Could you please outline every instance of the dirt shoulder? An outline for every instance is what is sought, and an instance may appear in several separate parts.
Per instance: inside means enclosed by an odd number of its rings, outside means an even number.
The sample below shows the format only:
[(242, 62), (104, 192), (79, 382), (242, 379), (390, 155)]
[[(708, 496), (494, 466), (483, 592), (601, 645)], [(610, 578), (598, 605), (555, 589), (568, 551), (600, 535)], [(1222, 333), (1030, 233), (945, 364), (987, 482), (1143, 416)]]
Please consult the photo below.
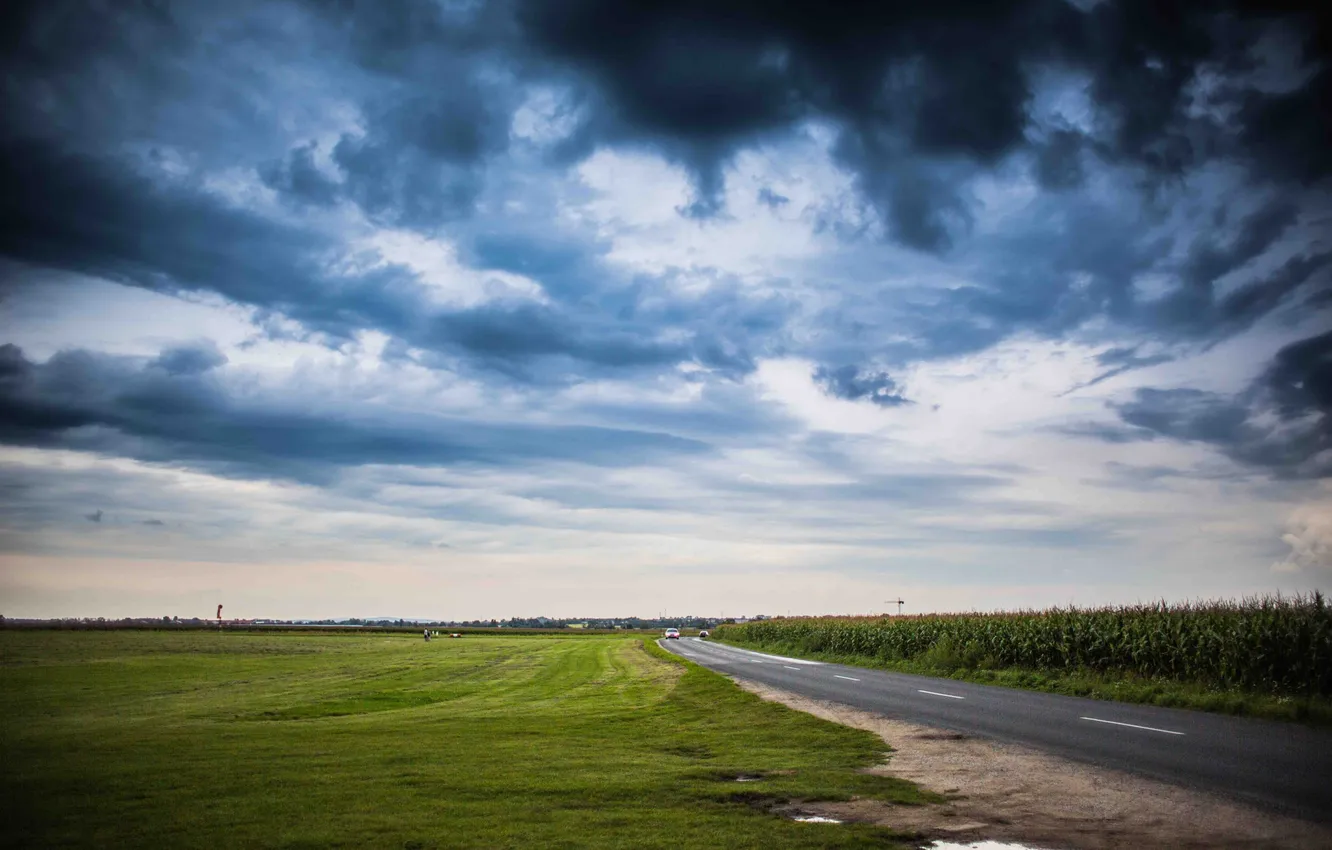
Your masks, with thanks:
[(1332, 827), (1265, 812), (1233, 801), (1112, 770), (1083, 765), (1026, 748), (968, 737), (954, 732), (898, 721), (838, 704), (811, 699), (754, 682), (737, 680), (739, 685), (757, 695), (834, 722), (878, 733), (894, 750), (887, 764), (871, 770), (911, 781), (951, 798), (948, 804), (917, 807), (892, 806), (871, 800), (800, 805), (800, 809), (842, 819), (874, 823), (956, 842), (987, 840), (1016, 841), (1039, 847), (1096, 850), (1104, 848), (1332, 848)]

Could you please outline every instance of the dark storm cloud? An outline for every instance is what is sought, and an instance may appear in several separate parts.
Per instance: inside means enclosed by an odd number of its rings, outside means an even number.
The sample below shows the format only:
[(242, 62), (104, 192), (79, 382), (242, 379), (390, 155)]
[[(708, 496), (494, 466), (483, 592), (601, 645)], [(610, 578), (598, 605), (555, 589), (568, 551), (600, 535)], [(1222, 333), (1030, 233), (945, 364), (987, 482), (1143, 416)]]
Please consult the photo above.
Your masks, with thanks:
[(1275, 269), (1219, 295), (1219, 282), (1264, 255), (1296, 224), (1300, 208), (1288, 198), (1280, 198), (1267, 204), (1228, 229), (1224, 220), (1215, 222), (1222, 238), (1205, 233), (1194, 242), (1179, 274), (1179, 287), (1146, 312), (1155, 322), (1188, 335), (1209, 334), (1248, 327), (1253, 321), (1269, 312), (1294, 291), (1312, 282), (1318, 287), (1332, 283), (1328, 273), (1332, 265), (1332, 251), (1318, 251), (1314, 243), (1304, 243), (1299, 255), (1290, 258)]
[[(950, 1), (920, 5), (850, 2), (832, 8), (745, 0), (678, 0), (627, 4), (605, 0), (531, 0), (457, 5), (423, 2), (239, 5), (228, 19), (205, 4), (143, 4), (110, 13), (101, 3), (20, 3), (11, 14), (8, 67), (14, 84), (5, 108), (18, 128), (45, 120), (29, 104), (53, 80), (71, 91), (104, 58), (124, 74), (130, 59), (166, 97), (191, 94), (169, 75), (204, 50), (203, 31), (255, 46), (226, 57), (242, 71), (256, 64), (295, 61), (282, 47), (296, 36), (321, 48), (310, 69), (346, 79), (363, 108), (365, 135), (344, 137), (332, 155), (346, 173), (339, 190), (384, 217), (420, 224), (463, 214), (478, 192), (478, 165), (508, 148), (508, 123), (523, 83), (566, 85), (582, 122), (564, 146), (575, 159), (604, 144), (650, 146), (692, 169), (699, 190), (690, 211), (718, 210), (721, 169), (739, 147), (815, 118), (839, 132), (838, 154), (899, 237), (918, 248), (943, 249), (966, 227), (965, 201), (951, 179), (927, 175), (922, 159), (992, 165), (1014, 151), (1032, 148), (1043, 185), (1062, 189), (1079, 183), (1081, 150), (1171, 176), (1218, 154), (1243, 158), (1272, 178), (1314, 181), (1329, 174), (1327, 111), (1332, 70), (1316, 68), (1304, 83), (1270, 92), (1242, 82), (1260, 59), (1271, 22), (1286, 22), (1286, 37), (1272, 50), (1301, 55), (1308, 66), (1329, 53), (1326, 16), (1294, 15), (1268, 4), (1125, 0), (1080, 9), (1064, 0)], [(1060, 126), (1032, 134), (1030, 68), (1043, 63), (1087, 75), (1097, 120), (1092, 137)], [(308, 138), (265, 166), (270, 183), (303, 202), (327, 202), (334, 184), (310, 164)], [(1194, 89), (1200, 73), (1221, 74), (1211, 114), (1193, 108)], [(132, 97), (121, 112), (151, 112)], [(1217, 115), (1238, 110), (1237, 130)]]
[(336, 176), (314, 167), (307, 157), (313, 141), (297, 146), (269, 167), (270, 183), (297, 204), (340, 198), (353, 202), (378, 222), (432, 231), (449, 222), (469, 216), (483, 188), (485, 163), (508, 149), (511, 116), (520, 101), (521, 91), (512, 75), (521, 61), (512, 52), (513, 28), (508, 3), (455, 4), (394, 0), (382, 3), (306, 3), (325, 27), (316, 27), (330, 52), (344, 62), (329, 73), (357, 77), (352, 68), (365, 75), (368, 94), (360, 98), (362, 132), (344, 133), (327, 153)]
[(171, 375), (198, 375), (225, 364), (229, 359), (210, 341), (203, 341), (195, 344), (177, 346), (164, 350), (150, 365), (162, 369)]
[(603, 332), (590, 332), (548, 308), (539, 306), (501, 307), (488, 305), (439, 317), (431, 334), (439, 346), (455, 346), (481, 361), (518, 367), (537, 358), (553, 356), (565, 356), (579, 360), (590, 366), (625, 367), (663, 365), (689, 359), (689, 353), (678, 344), (655, 343), (643, 335), (609, 329)]
[(1243, 400), (1195, 390), (1163, 390), (1139, 389), (1133, 401), (1119, 407), (1118, 413), (1126, 422), (1168, 438), (1213, 445), (1238, 463), (1270, 470), (1279, 477), (1320, 478), (1332, 475), (1332, 460), (1325, 454), (1332, 444), (1325, 422), (1303, 423), (1282, 420), (1275, 424), (1269, 424), (1255, 417), (1263, 408), (1247, 406)]
[(1294, 224), (1299, 212), (1298, 207), (1288, 199), (1279, 199), (1262, 207), (1241, 222), (1232, 242), (1227, 245), (1219, 245), (1206, 240), (1200, 240), (1194, 244), (1182, 274), (1184, 284), (1191, 288), (1207, 287), (1216, 280), (1260, 255)]
[[(309, 330), (344, 341), (363, 329), (377, 329), (427, 351), (465, 355), (471, 364), (531, 378), (554, 379), (577, 368), (629, 371), (696, 359), (720, 369), (747, 371), (753, 364), (742, 348), (748, 336), (779, 323), (765, 304), (746, 305), (733, 287), (718, 287), (701, 310), (658, 309), (626, 324), (625, 318), (636, 309), (634, 292), (611, 313), (507, 303), (452, 311), (428, 306), (430, 298), (413, 271), (386, 263), (361, 271), (347, 268), (345, 251), (333, 237), (276, 222), (230, 204), (197, 186), (151, 179), (131, 160), (57, 153), (39, 145), (13, 142), (0, 146), (0, 180), (10, 189), (0, 200), (0, 251), (27, 263), (63, 268), (160, 291), (211, 290), (235, 301), (296, 320)], [(604, 281), (609, 275), (585, 249), (553, 243), (543, 250), (539, 237), (526, 254), (518, 243), (497, 234), (475, 242), (475, 257), (488, 267), (530, 273), (547, 279), (551, 294), (573, 302), (586, 296), (590, 276)], [(659, 342), (663, 328), (672, 328), (684, 342)]]
[(1321, 415), (1324, 435), (1332, 435), (1332, 331), (1285, 346), (1277, 355), (1261, 381), (1283, 418), (1293, 420), (1312, 415)]
[[(1327, 54), (1327, 19), (1240, 3), (1102, 2), (1082, 10), (1062, 0), (818, 6), (737, 0), (618, 3), (607, 0), (543, 0), (465, 4), (400, 1), (379, 3), (100, 4), (71, 1), (9, 5), (0, 137), (0, 252), (13, 259), (163, 291), (207, 290), (340, 341), (375, 328), (453, 368), (495, 369), (530, 381), (641, 373), (693, 360), (729, 377), (743, 376), (766, 354), (804, 354), (819, 362), (899, 362), (978, 351), (1021, 330), (1059, 337), (1103, 316), (1139, 333), (1204, 340), (1239, 331), (1326, 279), (1329, 254), (1311, 243), (1267, 263), (1310, 222), (1310, 201), (1296, 190), (1328, 175), (1327, 70), (1295, 71), (1261, 89), (1249, 80), (1276, 51), (1298, 70)], [(787, 139), (810, 120), (829, 130), (834, 158), (852, 174), (861, 198), (897, 241), (928, 251), (954, 250), (966, 283), (885, 303), (875, 292), (877, 275), (843, 285), (847, 316), (801, 352), (787, 328), (800, 309), (726, 288), (705, 298), (680, 297), (658, 280), (628, 278), (604, 260), (606, 234), (559, 233), (555, 201), (516, 228), (505, 196), (485, 194), (509, 178), (526, 198), (559, 175), (544, 171), (605, 147), (646, 149), (685, 165), (696, 178), (692, 215), (719, 212), (724, 168), (745, 145)], [(550, 306), (502, 305), (452, 311), (433, 308), (417, 276), (400, 266), (359, 262), (340, 239), (310, 221), (353, 204), (374, 222), (447, 236), (472, 268), (528, 275), (541, 284)], [(1150, 203), (1213, 159), (1247, 168), (1237, 195), (1267, 198), (1248, 215), (1147, 238), (1162, 216)], [(971, 183), (1008, 167), (1029, 168), (1045, 192), (1036, 215), (1006, 224), (1003, 235), (970, 234), (979, 210)], [(509, 126), (533, 85), (554, 91), (577, 126), (542, 159), (520, 160)], [(1052, 68), (1087, 82), (1090, 116), (1077, 128), (1034, 113), (1034, 68)], [(247, 169), (275, 191), (293, 217), (269, 216), (221, 199), (207, 178)], [(1143, 202), (1090, 200), (1081, 187), (1110, 162), (1146, 187)], [(815, 227), (855, 239), (874, 224), (830, 207), (810, 214)], [(1135, 298), (1132, 281), (1151, 272), (1175, 283), (1159, 302)], [(759, 202), (780, 207), (786, 198), (765, 187)], [(1223, 278), (1250, 272), (1256, 277), (1222, 289)], [(1216, 78), (1201, 107), (1198, 82)]]
[(887, 373), (864, 371), (852, 365), (833, 368), (823, 366), (817, 367), (813, 374), (814, 381), (824, 392), (833, 397), (854, 401), (863, 399), (884, 407), (892, 407), (911, 403), (901, 392), (901, 387)]
[(344, 178), (338, 189), (369, 214), (386, 222), (428, 229), (471, 213), (482, 187), (481, 161), (507, 148), (509, 114), (514, 104), (509, 86), (491, 86), (487, 90), (469, 79), (467, 67), (432, 68), (430, 72), (450, 82), (436, 91), (407, 97), (386, 108), (376, 106), (365, 118), (369, 131), (363, 136), (344, 134), (330, 153)]
[(192, 184), (149, 178), (133, 160), (64, 153), (34, 142), (9, 139), (0, 144), (0, 178), (7, 190), (0, 199), (0, 251), (20, 261), (66, 269), (155, 290), (210, 290), (241, 303), (286, 314), (315, 330), (341, 335), (356, 327), (403, 328), (407, 323), (417, 284), (403, 268), (390, 266), (358, 274), (344, 274), (322, 259), (338, 248), (331, 238), (279, 223), (232, 205)]
[[(900, 164), (923, 156), (989, 165), (1028, 144), (1029, 65), (1046, 61), (1088, 74), (1100, 123), (1095, 140), (1059, 127), (1040, 148), (1038, 175), (1048, 188), (1070, 187), (1081, 179), (1079, 153), (1085, 146), (1114, 161), (1135, 163), (1153, 175), (1174, 176), (1218, 153), (1234, 153), (1264, 162), (1281, 152), (1296, 152), (1296, 177), (1309, 181), (1328, 174), (1326, 118), (1299, 121), (1327, 99), (1328, 75), (1322, 72), (1291, 94), (1274, 95), (1239, 86), (1224, 91), (1221, 106), (1243, 107), (1246, 118), (1268, 122), (1235, 140), (1218, 118), (1191, 112), (1191, 88), (1201, 70), (1247, 70), (1268, 22), (1283, 17), (1265, 5), (1137, 1), (1098, 3), (1083, 11), (1062, 0), (1024, 0), (1002, 3), (949, 2), (910, 5), (850, 2), (834, 8), (753, 0), (618, 3), (611, 0), (531, 0), (518, 12), (529, 41), (541, 55), (576, 72), (585, 116), (578, 136), (582, 150), (600, 143), (630, 142), (653, 145), (695, 171), (700, 208), (716, 208), (720, 166), (737, 147), (811, 118), (833, 121), (842, 135), (837, 150), (899, 239), (918, 248), (944, 249), (967, 224), (962, 201), (948, 180), (921, 178), (929, 170)], [(1325, 17), (1305, 16), (1288, 48), (1313, 62), (1326, 53), (1328, 30)]]
[(552, 233), (547, 224), (535, 227), (516, 227), (511, 223), (507, 229), (488, 229), (475, 235), (466, 245), (467, 257), (474, 266), (526, 276), (541, 282), (544, 291), (553, 298), (562, 301), (575, 301), (587, 296), (596, 281), (604, 281), (613, 274), (601, 264), (601, 258), (607, 249), (606, 245), (584, 239)]
[[(1315, 234), (1320, 208), (1315, 204), (1293, 217), (1294, 204), (1283, 198), (1259, 205), (1256, 212), (1162, 235), (1160, 214), (1145, 208), (1129, 215), (1126, 209), (1092, 203), (1080, 195), (1045, 195), (1002, 232), (975, 240), (958, 254), (971, 271), (964, 282), (944, 290), (924, 291), (893, 303), (898, 325), (909, 327), (911, 334), (876, 352), (885, 362), (976, 352), (1023, 331), (1054, 338), (1081, 335), (1088, 325), (1108, 320), (1116, 331), (1104, 339), (1135, 344), (1115, 347), (1137, 349), (1144, 341), (1162, 344), (1167, 350), (1112, 365), (1092, 383), (1183, 354), (1186, 346), (1238, 334), (1305, 295), (1309, 299), (1332, 286), (1332, 254)], [(1138, 282), (1146, 277), (1163, 282), (1164, 294), (1138, 292)], [(872, 309), (861, 309), (856, 318), (874, 316)]]
[[(1122, 330), (1153, 335), (1179, 335), (1133, 300), (1134, 279), (1170, 262), (1171, 241), (1150, 233), (1142, 222), (1120, 210), (1073, 194), (1044, 196), (1011, 218), (1004, 229), (974, 240), (958, 252), (963, 279), (947, 288), (922, 288), (894, 300), (889, 307), (894, 319), (893, 333), (904, 327), (909, 331), (878, 350), (876, 359), (889, 363), (961, 355), (979, 351), (1023, 331), (1044, 337), (1060, 338), (1073, 333), (1090, 321), (1106, 317)], [(867, 323), (885, 310), (867, 297), (844, 321)]]
[[(0, 58), (9, 84), (0, 93), (0, 100), (13, 129), (25, 130), (71, 117), (66, 108), (95, 109), (94, 99), (78, 92), (79, 84), (93, 77), (85, 61), (101, 59), (102, 84), (124, 64), (138, 59), (140, 71), (152, 76), (151, 82), (159, 83), (160, 62), (180, 59), (188, 41), (166, 3), (138, 2), (111, 5), (97, 2), (47, 2), (43, 0), (19, 0), (5, 4), (0, 14)], [(114, 122), (113, 108), (95, 118)], [(59, 95), (44, 104), (39, 95)], [(114, 105), (125, 105), (123, 98)]]
[(333, 151), (333, 158), (347, 176), (342, 188), (348, 197), (375, 219), (392, 224), (403, 224), (429, 229), (470, 213), (480, 190), (479, 176), (472, 170), (430, 157), (410, 148), (404, 149), (374, 140), (344, 136)]
[(1291, 41), (1302, 41), (1306, 55), (1320, 58), (1321, 64), (1304, 84), (1283, 92), (1265, 94), (1247, 93), (1240, 98), (1243, 147), (1258, 168), (1279, 178), (1311, 183), (1327, 176), (1332, 170), (1332, 150), (1327, 143), (1332, 137), (1332, 65), (1328, 64), (1327, 57), (1332, 56), (1332, 30), (1325, 7), (1317, 21), (1292, 37)]
[(261, 167), (260, 174), (265, 183), (293, 203), (299, 205), (330, 206), (338, 200), (341, 187), (338, 181), (332, 179), (321, 170), (315, 161), (316, 143), (310, 142), (292, 149), (283, 160)]
[(1087, 142), (1084, 134), (1064, 129), (1052, 133), (1049, 139), (1037, 149), (1036, 177), (1043, 188), (1050, 190), (1062, 190), (1078, 187), (1082, 182), (1085, 170), (1082, 159)]
[(1169, 437), (1180, 439), (1225, 444), (1238, 442), (1248, 417), (1248, 410), (1236, 401), (1213, 393), (1192, 389), (1159, 390), (1155, 389), (1138, 389), (1135, 394), (1135, 400), (1120, 407), (1118, 413), (1127, 424)]
[(1061, 433), (1118, 443), (1161, 438), (1212, 445), (1240, 464), (1267, 469), (1282, 478), (1320, 478), (1332, 476), (1332, 331), (1282, 347), (1265, 372), (1245, 392), (1232, 396), (1186, 388), (1168, 389), (1140, 388), (1129, 402), (1113, 405), (1124, 425), (1074, 424), (1058, 428)]
[[(720, 169), (737, 147), (811, 118), (831, 118), (844, 132), (838, 155), (860, 174), (862, 188), (896, 226), (898, 237), (919, 247), (938, 248), (946, 241), (934, 203), (951, 204), (947, 189), (890, 172), (889, 164), (914, 149), (989, 163), (1021, 142), (1026, 94), (1020, 66), (1028, 45), (1045, 22), (1022, 7), (970, 3), (966, 9), (858, 4), (838, 10), (752, 2), (624, 4), (591, 0), (587, 2), (526, 3), (519, 13), (530, 41), (543, 57), (575, 70), (584, 86), (585, 121), (578, 135), (586, 149), (599, 142), (652, 144), (693, 171), (696, 178), (695, 210), (706, 212), (719, 207)], [(1070, 8), (1061, 4), (1047, 7), (1055, 19)]]
[[(1291, 258), (1271, 273), (1244, 285), (1216, 300), (1216, 311), (1220, 328), (1246, 327), (1285, 301), (1288, 295), (1303, 288), (1312, 288), (1311, 301), (1317, 292), (1332, 286), (1332, 252), (1322, 252)], [(1219, 329), (1214, 327), (1213, 334)]]
[(232, 398), (209, 374), (165, 372), (154, 365), (82, 351), (61, 352), (42, 365), (28, 361), (14, 345), (0, 345), (0, 441), (13, 445), (94, 450), (158, 462), (184, 462), (235, 475), (327, 481), (342, 468), (367, 464), (430, 466), (506, 465), (556, 460), (611, 466), (706, 452), (706, 443), (660, 433), (596, 427), (523, 425), (428, 417), (400, 417), (390, 421), (339, 411), (313, 411), (300, 405)]
[(729, 275), (694, 271), (690, 280), (709, 274), (707, 290), (687, 298), (674, 297), (671, 290), (686, 272), (671, 268), (658, 275), (629, 276), (605, 263), (600, 255), (605, 248), (595, 242), (555, 238), (542, 226), (517, 227), (507, 224), (464, 243), (464, 256), (482, 268), (522, 275), (540, 281), (549, 303), (499, 301), (439, 314), (421, 323), (411, 340), (427, 350), (462, 356), (466, 361), (525, 381), (543, 383), (618, 374), (625, 375), (671, 369), (681, 363), (700, 364), (716, 375), (736, 380), (753, 371), (756, 358), (769, 353), (783, 342), (784, 330), (799, 306), (782, 296), (754, 293)]
[[(188, 152), (192, 165), (222, 168), (252, 165), (270, 187), (297, 206), (324, 206), (343, 198), (359, 204), (376, 220), (429, 228), (469, 212), (481, 182), (478, 163), (507, 146), (509, 118), (517, 91), (476, 54), (506, 29), (489, 21), (494, 13), (457, 14), (434, 2), (387, 2), (380, 4), (307, 3), (242, 0), (232, 4), (135, 2), (110, 5), (82, 0), (57, 0), (45, 3), (8, 4), (6, 33), (14, 44), (2, 59), (7, 84), (0, 96), (8, 132), (87, 153), (156, 144)], [(317, 143), (301, 131), (328, 132), (331, 112), (345, 114), (348, 101), (359, 105), (358, 130), (321, 153), (332, 163), (316, 164)]]

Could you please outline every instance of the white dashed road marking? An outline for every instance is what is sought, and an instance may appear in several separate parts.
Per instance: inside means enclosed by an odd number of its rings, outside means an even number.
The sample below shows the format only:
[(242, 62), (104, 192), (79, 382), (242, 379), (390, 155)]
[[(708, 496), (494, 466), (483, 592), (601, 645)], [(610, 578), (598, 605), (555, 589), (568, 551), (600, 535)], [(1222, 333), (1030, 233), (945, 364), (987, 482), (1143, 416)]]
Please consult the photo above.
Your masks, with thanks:
[(961, 700), (966, 698), (961, 696), (918, 689), (919, 693), (927, 694), (942, 697)]
[(787, 665), (781, 665), (786, 669), (799, 671), (802, 669), (798, 667), (794, 667)]
[(1173, 735), (1182, 736), (1186, 733), (1181, 732), (1150, 727), (1127, 723), (1088, 717), (1080, 717), (1080, 719), (1088, 721), (1119, 726)]
[(743, 657), (758, 657), (766, 661), (783, 662), (795, 665), (810, 666), (822, 666), (822, 662), (756, 652), (718, 644), (711, 644), (710, 648), (720, 653)]
[(859, 682), (861, 679), (845, 676), (843, 676), (838, 674), (834, 674), (836, 678), (844, 679), (846, 680)]

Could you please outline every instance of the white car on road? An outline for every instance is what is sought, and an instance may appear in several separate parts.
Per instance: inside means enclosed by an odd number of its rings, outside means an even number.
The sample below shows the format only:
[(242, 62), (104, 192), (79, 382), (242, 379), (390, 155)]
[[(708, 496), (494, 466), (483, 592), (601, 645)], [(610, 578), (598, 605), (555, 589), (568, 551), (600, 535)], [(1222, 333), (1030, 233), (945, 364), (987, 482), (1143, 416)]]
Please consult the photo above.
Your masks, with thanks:
[(680, 639), (680, 633), (678, 629), (674, 628), (668, 628), (665, 632), (664, 639)]

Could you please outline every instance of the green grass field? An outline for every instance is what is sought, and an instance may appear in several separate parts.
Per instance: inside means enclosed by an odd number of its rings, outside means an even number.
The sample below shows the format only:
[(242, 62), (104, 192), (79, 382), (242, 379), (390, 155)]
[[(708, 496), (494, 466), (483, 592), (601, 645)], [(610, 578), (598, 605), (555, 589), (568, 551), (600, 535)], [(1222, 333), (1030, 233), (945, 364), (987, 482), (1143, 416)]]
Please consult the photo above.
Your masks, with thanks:
[[(894, 846), (891, 833), (865, 825), (801, 824), (771, 811), (774, 801), (873, 797), (907, 805), (930, 798), (907, 783), (861, 772), (886, 757), (880, 739), (758, 700), (718, 675), (682, 662), (635, 637), (483, 637), (432, 641), (389, 635), (264, 635), (146, 632), (9, 632), (0, 632), (0, 799), (0, 842), (3, 846), (496, 848), (571, 847), (677, 848)], [(735, 783), (738, 774), (762, 775), (761, 782)]]

